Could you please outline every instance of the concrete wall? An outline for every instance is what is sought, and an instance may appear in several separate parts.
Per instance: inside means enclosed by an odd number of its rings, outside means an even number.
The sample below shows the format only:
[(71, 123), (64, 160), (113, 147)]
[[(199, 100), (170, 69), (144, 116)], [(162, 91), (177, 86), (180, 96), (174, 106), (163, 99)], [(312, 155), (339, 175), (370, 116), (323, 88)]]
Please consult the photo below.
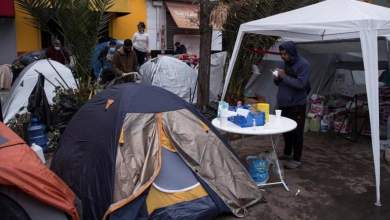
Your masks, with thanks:
[(13, 18), (0, 18), (0, 65), (3, 64), (11, 64), (12, 62), (16, 57), (16, 34), (15, 19)]

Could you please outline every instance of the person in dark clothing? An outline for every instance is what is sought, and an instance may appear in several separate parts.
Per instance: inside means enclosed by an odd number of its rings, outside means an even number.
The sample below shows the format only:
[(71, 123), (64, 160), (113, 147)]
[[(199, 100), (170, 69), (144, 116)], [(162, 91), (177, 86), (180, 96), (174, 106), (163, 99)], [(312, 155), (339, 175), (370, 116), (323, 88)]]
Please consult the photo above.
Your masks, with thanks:
[(100, 62), (102, 67), (102, 71), (106, 70), (104, 69), (112, 68), (112, 63), (113, 57), (117, 49), (116, 46), (116, 42), (117, 41), (113, 40), (109, 42), (108, 46), (105, 47), (100, 53), (98, 57), (99, 62)]
[(70, 62), (70, 56), (69, 54), (64, 47), (61, 46), (61, 44), (60, 40), (56, 39), (55, 38), (52, 42), (52, 46), (48, 47), (46, 51), (46, 57), (52, 60), (54, 60), (61, 63), (65, 65), (68, 65)]
[(381, 75), (379, 78), (379, 81), (383, 83), (387, 86), (389, 86), (390, 84), (390, 72), (388, 67)]
[(98, 57), (98, 59), (102, 68), (101, 69), (100, 77), (101, 81), (100, 82), (104, 84), (105, 83), (114, 79), (115, 77), (115, 72), (113, 68), (113, 64), (112, 63), (114, 54), (115, 54), (117, 49), (116, 46), (116, 40), (111, 40), (107, 46), (101, 51)]
[(185, 46), (179, 42), (176, 42), (175, 45), (176, 49), (175, 50), (175, 54), (186, 54), (187, 52), (187, 50)]
[(137, 72), (138, 68), (137, 57), (133, 49), (132, 48), (132, 42), (130, 39), (126, 39), (123, 46), (118, 50), (116, 52), (113, 57), (112, 64), (113, 62), (113, 68), (115, 75), (119, 77), (128, 74), (126, 73)]
[(284, 67), (281, 69), (277, 69), (277, 73), (274, 77), (274, 82), (279, 88), (277, 98), (278, 106), (282, 111), (282, 115), (292, 119), (297, 122), (297, 128), (290, 132), (284, 134), (285, 145), (284, 154), (280, 159), (288, 160), (284, 167), (289, 169), (293, 169), (301, 166), (301, 159), (303, 147), (303, 139), (305, 120), (307, 96), (310, 90), (310, 84), (309, 80), (310, 76), (310, 66), (307, 60), (300, 56), (299, 56), (294, 42), (290, 41), (280, 44), (279, 48), (281, 56), (284, 62)]

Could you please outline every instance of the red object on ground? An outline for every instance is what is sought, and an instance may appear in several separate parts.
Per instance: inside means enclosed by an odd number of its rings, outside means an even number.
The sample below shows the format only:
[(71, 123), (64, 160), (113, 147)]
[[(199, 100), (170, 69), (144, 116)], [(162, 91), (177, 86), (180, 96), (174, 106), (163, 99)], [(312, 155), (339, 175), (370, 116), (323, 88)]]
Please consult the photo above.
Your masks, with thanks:
[(0, 17), (13, 17), (15, 16), (14, 1), (12, 0), (0, 0)]
[(21, 190), (28, 195), (42, 202), (66, 213), (74, 220), (80, 220), (75, 205), (75, 195), (71, 190), (59, 177), (43, 164), (39, 158), (33, 150), (17, 135), (2, 123), (0, 123), (0, 184), (3, 185), (14, 186)]

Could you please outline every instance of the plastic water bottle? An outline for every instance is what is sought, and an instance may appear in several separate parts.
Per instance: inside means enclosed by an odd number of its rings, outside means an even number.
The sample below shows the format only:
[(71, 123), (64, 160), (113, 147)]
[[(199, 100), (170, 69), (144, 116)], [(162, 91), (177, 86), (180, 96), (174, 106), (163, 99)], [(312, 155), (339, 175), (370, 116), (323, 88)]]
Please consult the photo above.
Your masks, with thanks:
[(218, 116), (219, 118), (223, 116), (221, 115), (226, 112), (226, 110), (227, 112), (229, 108), (229, 104), (223, 101), (220, 101), (218, 105)]
[(28, 127), (27, 131), (28, 135), (28, 139), (29, 145), (36, 144), (40, 146), (43, 150), (45, 152), (47, 151), (48, 147), (48, 139), (46, 130), (46, 126), (39, 121), (36, 117), (32, 117), (30, 126)]

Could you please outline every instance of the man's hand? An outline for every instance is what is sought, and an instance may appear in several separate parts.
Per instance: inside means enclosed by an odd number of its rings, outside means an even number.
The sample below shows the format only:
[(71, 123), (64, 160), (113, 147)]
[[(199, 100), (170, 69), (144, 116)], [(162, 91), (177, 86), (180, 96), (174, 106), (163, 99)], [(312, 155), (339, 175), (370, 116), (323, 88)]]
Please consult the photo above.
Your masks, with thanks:
[(283, 79), (286, 75), (285, 71), (282, 69), (277, 69), (278, 73), (278, 78), (279, 78)]

